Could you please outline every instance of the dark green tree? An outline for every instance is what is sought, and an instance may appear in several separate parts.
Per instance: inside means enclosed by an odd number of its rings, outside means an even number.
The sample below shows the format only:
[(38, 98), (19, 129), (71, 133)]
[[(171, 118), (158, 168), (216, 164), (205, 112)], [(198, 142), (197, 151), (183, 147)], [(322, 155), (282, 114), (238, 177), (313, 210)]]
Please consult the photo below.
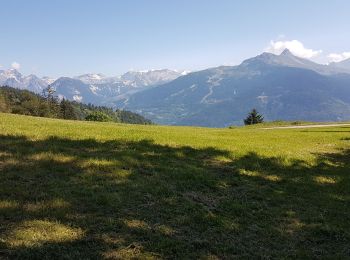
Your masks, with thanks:
[(262, 123), (264, 122), (264, 118), (260, 113), (259, 115), (258, 111), (254, 108), (248, 115), (246, 119), (244, 119), (244, 124), (246, 125), (250, 125), (255, 124)]
[(72, 103), (64, 99), (60, 102), (60, 114), (63, 119), (77, 120), (77, 116), (76, 114), (73, 106)]
[(58, 97), (55, 96), (55, 94), (56, 90), (50, 85), (44, 89), (42, 93), (42, 96), (46, 99), (48, 111), (47, 117), (58, 118), (62, 117), (61, 116), (60, 101), (59, 103)]

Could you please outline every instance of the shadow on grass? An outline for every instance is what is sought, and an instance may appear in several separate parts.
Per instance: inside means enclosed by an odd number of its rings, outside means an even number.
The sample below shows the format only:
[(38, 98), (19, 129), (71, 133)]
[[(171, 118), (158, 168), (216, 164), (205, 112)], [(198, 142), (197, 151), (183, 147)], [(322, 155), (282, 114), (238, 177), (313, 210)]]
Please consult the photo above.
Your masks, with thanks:
[(32, 141), (25, 137), (9, 136), (0, 136), (0, 258), (76, 258), (86, 259), (97, 258), (173, 258), (294, 257), (350, 257), (350, 227), (350, 193), (350, 150), (343, 150), (338, 153), (317, 155), (317, 162), (312, 165), (302, 160), (287, 161), (283, 158), (262, 157), (252, 152), (240, 158), (233, 158), (229, 152), (212, 148), (196, 149), (189, 147), (174, 147), (159, 145), (148, 140), (136, 141), (116, 141), (74, 140), (55, 138)]

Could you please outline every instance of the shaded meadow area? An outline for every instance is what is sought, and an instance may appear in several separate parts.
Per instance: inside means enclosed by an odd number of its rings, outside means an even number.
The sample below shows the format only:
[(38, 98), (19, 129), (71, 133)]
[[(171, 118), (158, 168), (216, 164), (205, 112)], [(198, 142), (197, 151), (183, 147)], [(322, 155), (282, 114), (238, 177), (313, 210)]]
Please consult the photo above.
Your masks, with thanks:
[(201, 258), (205, 259), (261, 257), (266, 258), (305, 257), (309, 258), (322, 257), (350, 258), (350, 149), (344, 147), (334, 152), (315, 153), (315, 163), (300, 159), (287, 160), (282, 157), (260, 155), (252, 150), (242, 156), (236, 156), (225, 149), (162, 145), (146, 139), (137, 141), (84, 139), (76, 140), (57, 136), (35, 139), (23, 135), (1, 134), (0, 142), (0, 258), (41, 259), (65, 258), (86, 259), (104, 258), (108, 259), (143, 258)]

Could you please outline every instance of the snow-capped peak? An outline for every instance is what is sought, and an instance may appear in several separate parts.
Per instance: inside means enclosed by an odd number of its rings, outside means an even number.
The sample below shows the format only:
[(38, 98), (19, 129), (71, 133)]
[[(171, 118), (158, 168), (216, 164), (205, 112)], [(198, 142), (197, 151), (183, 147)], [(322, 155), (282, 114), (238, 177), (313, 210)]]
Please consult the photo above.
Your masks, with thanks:
[(280, 56), (291, 56), (289, 55), (294, 56), (291, 51), (287, 48), (285, 49), (284, 49), (282, 53), (281, 52)]
[(106, 76), (100, 73), (90, 73), (86, 74), (80, 75), (74, 78), (78, 79), (87, 84), (97, 84), (101, 82), (102, 81), (107, 78)]
[(52, 84), (56, 79), (54, 78), (50, 78), (52, 77), (44, 76), (46, 77), (42, 77), (42, 80), (48, 85)]
[(9, 70), (4, 70), (0, 71), (0, 85), (8, 86), (17, 88), (26, 89), (27, 89), (34, 92), (39, 93), (48, 85), (45, 81), (39, 78), (35, 75), (33, 74), (26, 76), (24, 76), (19, 72), (15, 69), (7, 69)]
[(121, 80), (122, 80), (136, 87), (148, 86), (153, 85), (158, 85), (166, 83), (175, 79), (182, 75), (181, 73), (174, 70), (164, 69), (152, 69), (154, 70), (140, 71), (130, 71), (126, 73), (121, 76)]

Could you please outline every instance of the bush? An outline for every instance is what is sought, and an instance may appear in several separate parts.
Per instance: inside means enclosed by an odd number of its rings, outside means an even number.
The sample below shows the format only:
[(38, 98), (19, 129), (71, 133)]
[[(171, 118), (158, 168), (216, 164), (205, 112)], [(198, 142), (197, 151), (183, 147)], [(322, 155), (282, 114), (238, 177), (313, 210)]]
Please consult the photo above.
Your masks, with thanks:
[(110, 117), (106, 114), (100, 111), (97, 111), (93, 112), (86, 116), (85, 120), (88, 121), (93, 121), (106, 122), (113, 121), (111, 117)]

